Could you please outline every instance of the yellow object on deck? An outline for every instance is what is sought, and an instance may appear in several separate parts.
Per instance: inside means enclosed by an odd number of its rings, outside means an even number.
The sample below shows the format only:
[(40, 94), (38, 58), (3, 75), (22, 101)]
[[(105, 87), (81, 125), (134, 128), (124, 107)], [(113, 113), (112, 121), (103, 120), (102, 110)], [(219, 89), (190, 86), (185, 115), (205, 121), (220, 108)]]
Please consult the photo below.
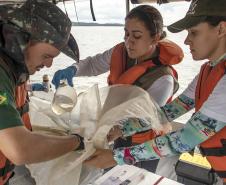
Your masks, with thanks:
[(192, 155), (188, 153), (183, 153), (182, 155), (181, 153), (179, 160), (192, 164), (198, 166), (205, 168), (210, 169), (211, 167), (210, 163), (207, 160), (205, 156), (204, 158), (201, 154), (197, 153), (194, 153), (194, 155)]

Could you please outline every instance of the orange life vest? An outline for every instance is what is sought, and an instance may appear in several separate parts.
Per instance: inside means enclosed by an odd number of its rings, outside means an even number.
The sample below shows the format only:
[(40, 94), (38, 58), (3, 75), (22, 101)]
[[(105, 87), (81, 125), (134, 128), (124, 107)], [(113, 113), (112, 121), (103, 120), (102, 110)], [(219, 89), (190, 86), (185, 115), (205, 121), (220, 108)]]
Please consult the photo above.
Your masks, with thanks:
[[(15, 92), (15, 98), (17, 109), (21, 116), (24, 124), (27, 129), (31, 130), (31, 125), (28, 113), (28, 105), (27, 94), (26, 85), (25, 83), (21, 85), (16, 87)], [(9, 179), (12, 175), (13, 174), (14, 164), (7, 159), (1, 151), (0, 152), (0, 185), (4, 185)], [(9, 64), (8, 66), (6, 63), (0, 56), (0, 66), (8, 73), (12, 80), (14, 80), (14, 75), (12, 69)]]
[(15, 95), (16, 99), (16, 103), (17, 109), (19, 112), (22, 118), (24, 124), (27, 129), (32, 130), (32, 128), (28, 112), (29, 111), (28, 96), (26, 88), (26, 83), (25, 83), (21, 85), (16, 87)]
[[(146, 61), (135, 65), (127, 69), (128, 58), (124, 43), (121, 43), (115, 46), (112, 53), (110, 68), (110, 74), (108, 77), (108, 81), (109, 85), (118, 84), (135, 84), (138, 79), (148, 71), (148, 69), (155, 67), (158, 65), (162, 65), (169, 66), (171, 70), (171, 74), (174, 78), (178, 79), (178, 76), (176, 70), (170, 65), (177, 64), (182, 61), (183, 57), (184, 57), (182, 49), (176, 44), (172, 42), (167, 40), (163, 40), (158, 43), (157, 47), (159, 51), (159, 53), (157, 57), (157, 61), (152, 59)], [(151, 128), (151, 130), (140, 133), (134, 134), (132, 137), (132, 143), (142, 143), (146, 141), (150, 140), (162, 134), (163, 134), (163, 132), (156, 134)], [(150, 82), (154, 78), (149, 78)], [(171, 98), (167, 101), (171, 101), (172, 97)]]
[[(131, 67), (128, 69), (126, 69), (126, 65), (128, 61), (127, 53), (123, 42), (114, 47), (112, 54), (110, 68), (110, 73), (108, 77), (108, 83), (109, 85), (118, 84), (132, 84), (150, 68), (159, 65), (159, 64), (155, 64), (157, 63), (152, 60), (149, 60), (135, 65)], [(177, 75), (176, 70), (173, 69), (171, 65), (176, 64), (177, 64), (182, 61), (183, 57), (184, 57), (182, 49), (176, 44), (170, 41), (166, 40), (159, 42), (157, 47), (159, 50), (159, 54), (158, 59), (159, 59), (160, 65), (166, 65), (170, 66), (173, 70), (173, 73), (176, 75), (173, 77), (177, 77)]]
[[(207, 158), (207, 159), (216, 173), (226, 182), (226, 127), (224, 127), (224, 128), (202, 143), (200, 144), (200, 148), (202, 152)], [(202, 66), (197, 84), (195, 96), (195, 106), (196, 112), (201, 108), (203, 104), (208, 98), (219, 81), (225, 74), (226, 68), (226, 61), (224, 58), (223, 61), (222, 61), (216, 65), (217, 66), (212, 67), (207, 63), (206, 63)]]

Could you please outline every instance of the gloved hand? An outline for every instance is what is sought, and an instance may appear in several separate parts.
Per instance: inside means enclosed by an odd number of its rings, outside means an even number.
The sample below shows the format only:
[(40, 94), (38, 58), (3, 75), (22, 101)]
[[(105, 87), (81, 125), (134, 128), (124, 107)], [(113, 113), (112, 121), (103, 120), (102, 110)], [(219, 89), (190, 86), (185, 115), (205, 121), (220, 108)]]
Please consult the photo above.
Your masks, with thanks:
[(69, 85), (73, 87), (73, 84), (72, 80), (76, 73), (77, 69), (75, 66), (70, 66), (64, 69), (56, 71), (53, 77), (52, 82), (55, 86), (56, 90), (58, 88), (60, 84), (60, 80), (67, 79), (68, 85)]
[(31, 90), (34, 91), (44, 91), (45, 89), (43, 85), (44, 84), (38, 83), (34, 83), (32, 84), (31, 85)]

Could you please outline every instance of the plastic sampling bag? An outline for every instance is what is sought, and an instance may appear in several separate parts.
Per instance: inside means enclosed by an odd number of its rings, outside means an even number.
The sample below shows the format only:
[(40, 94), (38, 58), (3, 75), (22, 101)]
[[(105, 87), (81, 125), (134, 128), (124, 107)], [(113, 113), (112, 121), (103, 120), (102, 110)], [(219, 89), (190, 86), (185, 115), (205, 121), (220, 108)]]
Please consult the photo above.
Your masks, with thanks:
[[(149, 126), (148, 124), (147, 129), (153, 128), (155, 131), (169, 129), (169, 124), (164, 116), (160, 112), (158, 107), (147, 92), (140, 88), (135, 86), (125, 85), (118, 85), (101, 88), (99, 89), (96, 84), (87, 91), (79, 95), (77, 104), (71, 113), (70, 122), (67, 121), (68, 117), (67, 113), (60, 116), (55, 115), (51, 110), (51, 94), (45, 95), (35, 94), (31, 98), (31, 106), (30, 113), (33, 130), (37, 132), (43, 132), (47, 134), (64, 135), (72, 133), (77, 133), (81, 135), (85, 138), (85, 149), (82, 153), (72, 152), (53, 160), (46, 162), (36, 164), (28, 165), (32, 176), (35, 178), (37, 185), (60, 185), (64, 184), (71, 185), (84, 185), (94, 181), (95, 178), (101, 175), (101, 170), (82, 165), (82, 162), (92, 155), (95, 151), (96, 148), (108, 148), (107, 135), (108, 133), (113, 126), (117, 125), (119, 121), (130, 117), (134, 117), (148, 120)], [(45, 92), (36, 92), (40, 94)]]

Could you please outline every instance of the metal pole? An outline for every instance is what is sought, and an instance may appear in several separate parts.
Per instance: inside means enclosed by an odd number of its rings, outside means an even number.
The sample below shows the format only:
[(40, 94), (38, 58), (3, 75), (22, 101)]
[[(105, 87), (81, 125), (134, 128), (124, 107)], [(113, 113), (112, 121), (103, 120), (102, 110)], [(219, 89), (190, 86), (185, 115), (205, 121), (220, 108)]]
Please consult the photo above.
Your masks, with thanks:
[(125, 0), (126, 2), (126, 16), (130, 10), (130, 0)]
[(95, 20), (96, 22), (95, 14), (94, 13), (92, 0), (90, 0), (90, 6), (91, 14), (94, 22)]

